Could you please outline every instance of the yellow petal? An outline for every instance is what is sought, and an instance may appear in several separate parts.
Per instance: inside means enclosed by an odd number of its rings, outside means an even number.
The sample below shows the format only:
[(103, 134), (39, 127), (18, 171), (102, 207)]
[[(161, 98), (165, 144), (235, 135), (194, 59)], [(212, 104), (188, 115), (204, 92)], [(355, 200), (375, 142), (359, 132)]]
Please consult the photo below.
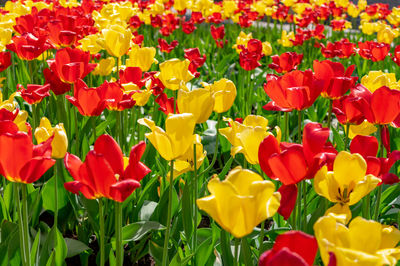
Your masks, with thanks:
[(350, 190), (353, 186), (353, 185), (357, 183), (363, 179), (366, 173), (367, 165), (365, 161), (360, 154), (351, 154), (345, 151), (341, 151), (336, 157), (333, 166), (334, 178), (338, 183), (342, 192), (346, 188)]
[(356, 184), (353, 190), (350, 194), (350, 198), (349, 205), (351, 205), (355, 204), (360, 201), (363, 197), (370, 193), (373, 189), (374, 190), (381, 181), (382, 180), (372, 175), (367, 175), (360, 181)]
[(196, 123), (203, 123), (207, 121), (213, 110), (214, 104), (214, 98), (211, 94), (209, 90), (205, 89), (194, 89), (196, 90), (189, 91), (179, 90), (177, 103), (179, 111), (182, 113), (190, 113), (194, 115)]

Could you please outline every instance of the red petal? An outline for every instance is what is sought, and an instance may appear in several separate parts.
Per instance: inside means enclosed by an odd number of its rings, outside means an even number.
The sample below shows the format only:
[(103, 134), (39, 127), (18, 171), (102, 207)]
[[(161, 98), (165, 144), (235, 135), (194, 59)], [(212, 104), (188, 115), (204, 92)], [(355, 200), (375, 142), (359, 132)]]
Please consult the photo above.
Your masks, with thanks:
[(294, 185), (283, 185), (278, 189), (278, 193), (279, 191), (281, 195), (281, 202), (280, 206), (278, 210), (278, 213), (283, 216), (286, 221), (290, 216), (295, 206), (297, 197), (298, 190), (297, 189), (297, 185), (292, 184)]
[(50, 168), (55, 164), (55, 160), (50, 158), (36, 157), (34, 158), (33, 158), (24, 165), (20, 171), (20, 176), (24, 184), (25, 183), (32, 183), (36, 181)]
[(129, 179), (128, 179), (116, 183), (111, 186), (110, 191), (110, 195), (112, 199), (116, 201), (121, 202), (125, 201), (126, 198), (129, 197), (136, 188), (140, 187), (140, 183), (135, 180)]
[(369, 156), (373, 156), (374, 157), (377, 155), (379, 144), (377, 139), (373, 136), (365, 136), (357, 135), (352, 141), (350, 145), (350, 152), (353, 153), (358, 153), (365, 158)]
[(121, 149), (117, 142), (109, 135), (104, 134), (104, 135), (99, 136), (94, 145), (94, 149), (98, 154), (102, 154), (104, 157), (108, 162), (112, 168), (115, 174), (117, 174), (122, 175), (124, 171), (124, 167), (122, 150)]
[(271, 169), (268, 161), (271, 156), (272, 155), (280, 152), (280, 150), (279, 145), (277, 140), (274, 136), (270, 135), (269, 135), (262, 141), (259, 147), (258, 153), (258, 157), (260, 166), (263, 171), (269, 178), (276, 179)]

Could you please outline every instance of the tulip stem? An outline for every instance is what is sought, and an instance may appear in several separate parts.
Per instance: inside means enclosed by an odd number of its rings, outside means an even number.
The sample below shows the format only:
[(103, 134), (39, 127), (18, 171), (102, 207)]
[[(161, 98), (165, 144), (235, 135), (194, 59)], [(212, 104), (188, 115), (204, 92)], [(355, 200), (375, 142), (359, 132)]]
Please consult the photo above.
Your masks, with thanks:
[[(54, 220), (54, 225), (53, 223), (54, 228), (57, 228), (58, 226), (58, 177), (57, 177), (59, 173), (58, 173), (60, 168), (59, 167), (60, 161), (62, 164), (62, 161), (58, 160), (57, 161), (54, 170), (54, 194), (55, 201)], [(55, 240), (53, 241), (57, 241), (57, 234), (55, 234)]]
[(99, 198), (99, 214), (100, 232), (99, 240), (100, 242), (100, 266), (104, 266), (105, 262), (105, 248), (104, 243), (105, 237), (104, 216), (103, 199), (101, 198)]
[(306, 180), (304, 180), (302, 185), (303, 195), (303, 231), (307, 230), (306, 229), (307, 223), (307, 185)]
[(289, 125), (288, 112), (284, 112), (284, 126), (285, 130), (284, 134), (283, 138), (284, 136), (284, 140), (288, 142), (289, 140)]
[(26, 256), (24, 232), (23, 233), (24, 229), (22, 215), (20, 197), (19, 193), (20, 189), (20, 185), (19, 183), (15, 183), (13, 184), (14, 190), (14, 194), (17, 206), (18, 218), (19, 234), (20, 246), (21, 254), (23, 265), (28, 265), (27, 263)]
[(169, 190), (168, 209), (167, 217), (166, 232), (166, 236), (165, 234), (163, 253), (162, 266), (167, 266), (168, 264), (168, 248), (170, 229), (171, 225), (172, 207), (172, 201), (173, 181), (173, 176), (174, 160), (171, 160), (170, 167), (170, 171)]
[(264, 220), (261, 224), (261, 229), (259, 239), (259, 247), (260, 255), (263, 250), (263, 246), (264, 234), (265, 226), (265, 222)]
[(331, 121), (332, 113), (333, 101), (331, 100), (329, 100), (329, 105), (327, 122), (327, 126), (330, 130), (331, 126)]
[(96, 116), (94, 116), (91, 118), (92, 122), (91, 120), (92, 124), (92, 127), (94, 140), (93, 143), (95, 142), (97, 137), (96, 126)]
[(301, 218), (301, 208), (302, 188), (302, 184), (300, 181), (298, 184), (298, 195), (296, 205), (297, 203), (297, 210), (298, 216), (297, 214), (298, 220), (299, 221), (295, 221), (295, 223), (297, 227), (298, 230), (300, 230), (302, 225)]
[(347, 148), (349, 140), (349, 133), (350, 125), (348, 122), (346, 125), (345, 140), (345, 144), (344, 149), (347, 150)]
[(216, 127), (216, 139), (214, 151), (213, 158), (211, 162), (208, 167), (199, 174), (199, 176), (201, 176), (211, 170), (211, 169), (214, 165), (216, 161), (217, 157), (219, 141), (219, 126), (221, 119), (222, 116), (220, 112), (218, 115)]
[(22, 192), (22, 213), (23, 223), (24, 231), (23, 229), (24, 236), (23, 234), (24, 242), (24, 246), (26, 258), (26, 265), (30, 265), (30, 250), (29, 235), (28, 216), (27, 196), (26, 184), (21, 184)]
[(302, 111), (300, 110), (298, 110), (298, 143), (301, 144), (302, 142)]
[(174, 96), (174, 100), (173, 105), (174, 103), (173, 109), (175, 115), (177, 110), (176, 109), (177, 105), (176, 107), (177, 103), (176, 105), (177, 97), (177, 90), (173, 91)]
[[(375, 208), (374, 215), (374, 219), (377, 220), (378, 220), (379, 216), (379, 210), (381, 198), (382, 190), (382, 186), (381, 184), (378, 188), (378, 192), (377, 192)], [(383, 126), (379, 124), (378, 128), (380, 140), (379, 141), (380, 146), (379, 151), (379, 158), (383, 158), (384, 151), (383, 140), (383, 135), (382, 137), (383, 131)]]
[(115, 221), (116, 241), (116, 265), (118, 266), (122, 266), (123, 264), (123, 256), (122, 237), (122, 203), (120, 202), (115, 201)]
[(193, 209), (194, 213), (194, 224), (193, 243), (193, 251), (196, 252), (197, 246), (197, 211), (196, 200), (198, 196), (198, 189), (197, 170), (197, 159), (196, 148), (196, 144), (193, 144), (193, 149), (194, 153), (193, 155), (194, 161), (193, 159), (194, 165), (194, 169), (193, 173), (194, 175), (193, 179), (194, 201), (193, 203), (194, 205)]
[(234, 264), (235, 266), (239, 265), (239, 251), (238, 253), (239, 249), (239, 245), (240, 239), (236, 238), (235, 239), (234, 254)]

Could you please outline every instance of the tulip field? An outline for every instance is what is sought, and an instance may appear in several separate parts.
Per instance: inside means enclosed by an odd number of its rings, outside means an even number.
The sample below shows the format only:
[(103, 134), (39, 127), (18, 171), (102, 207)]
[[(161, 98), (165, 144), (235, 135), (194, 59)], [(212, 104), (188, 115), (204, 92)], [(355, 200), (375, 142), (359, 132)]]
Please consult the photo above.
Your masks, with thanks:
[(400, 265), (400, 8), (364, 0), (128, 0), (11, 0), (0, 8), (0, 266), (31, 265), (148, 265), (309, 266)]

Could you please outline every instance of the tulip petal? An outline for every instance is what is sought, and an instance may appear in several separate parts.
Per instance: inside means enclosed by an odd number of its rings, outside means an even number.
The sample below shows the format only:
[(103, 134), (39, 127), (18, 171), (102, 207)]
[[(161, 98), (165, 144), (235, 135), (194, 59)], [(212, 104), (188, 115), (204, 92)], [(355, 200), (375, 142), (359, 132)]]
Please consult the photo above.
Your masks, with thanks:
[(115, 174), (120, 174), (121, 176), (124, 171), (123, 158), (123, 156), (122, 151), (118, 144), (110, 135), (106, 135), (104, 134), (97, 138), (94, 145), (94, 150), (98, 153), (103, 155), (104, 157), (108, 162), (112, 168)]
[(55, 164), (55, 160), (50, 158), (35, 157), (37, 158), (33, 158), (24, 165), (21, 170), (19, 174), (23, 183), (32, 183), (36, 181), (50, 168)]
[(119, 202), (123, 202), (128, 197), (129, 197), (136, 188), (140, 187), (140, 183), (135, 180), (129, 179), (114, 183), (110, 188), (110, 197), (114, 200)]

